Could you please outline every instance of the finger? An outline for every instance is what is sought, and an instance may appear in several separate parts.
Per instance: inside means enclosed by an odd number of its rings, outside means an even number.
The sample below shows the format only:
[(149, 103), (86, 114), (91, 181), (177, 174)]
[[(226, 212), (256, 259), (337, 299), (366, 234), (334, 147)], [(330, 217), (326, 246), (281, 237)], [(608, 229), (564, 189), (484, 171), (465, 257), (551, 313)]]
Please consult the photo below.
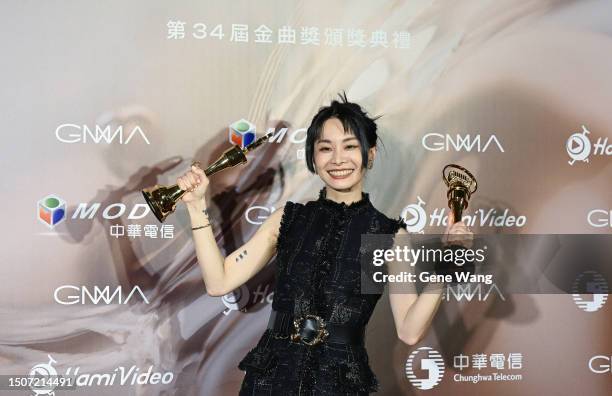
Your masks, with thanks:
[(455, 220), (454, 211), (452, 210), (450, 210), (448, 216), (448, 223), (451, 224), (455, 224)]
[(187, 174), (187, 178), (190, 184), (191, 183), (193, 185), (197, 184), (197, 176), (192, 172), (188, 172)]
[(466, 223), (462, 220), (453, 224), (453, 228), (455, 228), (465, 230), (468, 232), (472, 232), (468, 230), (470, 229), (469, 228)]
[(449, 236), (449, 238), (458, 239), (464, 238), (467, 239), (469, 234), (461, 231), (462, 230), (450, 230), (452, 231), (448, 234)]
[(192, 172), (192, 173), (194, 177), (195, 183), (199, 184), (200, 183), (201, 183), (203, 178), (202, 175), (196, 172)]
[(192, 171), (198, 174), (199, 175), (204, 175), (204, 171), (200, 168), (194, 165), (191, 166)]
[(455, 224), (452, 228), (451, 227), (450, 233), (455, 234), (468, 234), (470, 233), (467, 227)]
[(452, 227), (454, 223), (454, 215), (452, 210), (451, 209), (447, 215), (447, 225), (445, 230), (445, 234), (449, 232)]
[(184, 190), (185, 190), (189, 191), (192, 187), (192, 184), (187, 177), (187, 175), (186, 175), (182, 177), (181, 178), (183, 187), (180, 187)]

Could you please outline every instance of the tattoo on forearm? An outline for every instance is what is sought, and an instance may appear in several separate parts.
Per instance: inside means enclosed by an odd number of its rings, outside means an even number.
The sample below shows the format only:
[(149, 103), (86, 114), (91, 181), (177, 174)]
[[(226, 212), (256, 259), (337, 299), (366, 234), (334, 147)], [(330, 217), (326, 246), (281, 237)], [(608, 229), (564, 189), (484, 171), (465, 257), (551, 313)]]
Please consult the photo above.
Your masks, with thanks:
[(236, 262), (237, 262), (245, 257), (246, 257), (247, 253), (247, 250), (244, 250), (241, 254), (240, 252), (237, 258), (236, 256)]

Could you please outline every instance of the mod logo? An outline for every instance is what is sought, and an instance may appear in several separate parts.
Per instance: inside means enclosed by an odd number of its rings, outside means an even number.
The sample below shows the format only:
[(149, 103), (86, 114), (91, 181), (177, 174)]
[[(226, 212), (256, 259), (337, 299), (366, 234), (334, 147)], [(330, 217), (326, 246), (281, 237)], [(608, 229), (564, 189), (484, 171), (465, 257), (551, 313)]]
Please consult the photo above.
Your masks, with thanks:
[(40, 221), (51, 229), (53, 229), (58, 224), (65, 220), (66, 216), (66, 202), (56, 195), (51, 194), (38, 201), (37, 206), (37, 216)]
[[(59, 224), (63, 222), (68, 217), (67, 208), (67, 203), (57, 195), (49, 194), (37, 202), (37, 219), (51, 229), (55, 228)], [(79, 203), (72, 215), (71, 219), (93, 219), (101, 207), (101, 203), (97, 202), (91, 203)], [(102, 209), (102, 217), (107, 220), (114, 220), (124, 215), (128, 209), (126, 205), (120, 202), (110, 204)], [(127, 217), (130, 220), (136, 220), (144, 218), (150, 211), (148, 205), (144, 204), (134, 204)]]
[[(443, 359), (440, 353), (434, 349), (429, 347), (420, 347), (410, 354), (407, 360), (405, 369), (406, 375), (412, 385), (419, 389), (426, 390), (430, 389), (439, 384), (443, 377), (445, 368)], [(420, 361), (420, 369), (427, 372), (427, 377), (423, 378), (418, 378), (414, 371), (415, 363), (419, 357)]]
[(252, 143), (255, 139), (256, 135), (256, 130), (255, 125), (244, 119), (242, 119), (233, 123), (229, 127), (229, 142), (233, 144), (237, 145), (244, 149), (248, 145)]

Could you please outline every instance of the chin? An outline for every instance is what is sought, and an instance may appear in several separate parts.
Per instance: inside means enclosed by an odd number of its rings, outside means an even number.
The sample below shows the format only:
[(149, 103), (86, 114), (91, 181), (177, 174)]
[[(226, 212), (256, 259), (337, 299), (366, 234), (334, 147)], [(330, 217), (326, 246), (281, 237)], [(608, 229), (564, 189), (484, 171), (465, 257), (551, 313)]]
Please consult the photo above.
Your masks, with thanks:
[(346, 190), (351, 188), (357, 184), (359, 180), (357, 178), (353, 178), (342, 180), (335, 180), (331, 178), (327, 180), (327, 185), (334, 189), (339, 190)]

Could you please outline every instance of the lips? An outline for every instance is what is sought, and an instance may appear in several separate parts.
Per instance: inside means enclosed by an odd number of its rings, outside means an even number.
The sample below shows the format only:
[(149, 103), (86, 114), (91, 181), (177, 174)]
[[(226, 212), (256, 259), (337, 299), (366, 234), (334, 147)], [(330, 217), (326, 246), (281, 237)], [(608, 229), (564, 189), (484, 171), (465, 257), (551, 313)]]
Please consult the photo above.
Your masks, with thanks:
[(329, 170), (327, 171), (330, 176), (335, 179), (342, 179), (346, 178), (351, 175), (354, 171), (354, 169), (340, 169), (336, 170)]

